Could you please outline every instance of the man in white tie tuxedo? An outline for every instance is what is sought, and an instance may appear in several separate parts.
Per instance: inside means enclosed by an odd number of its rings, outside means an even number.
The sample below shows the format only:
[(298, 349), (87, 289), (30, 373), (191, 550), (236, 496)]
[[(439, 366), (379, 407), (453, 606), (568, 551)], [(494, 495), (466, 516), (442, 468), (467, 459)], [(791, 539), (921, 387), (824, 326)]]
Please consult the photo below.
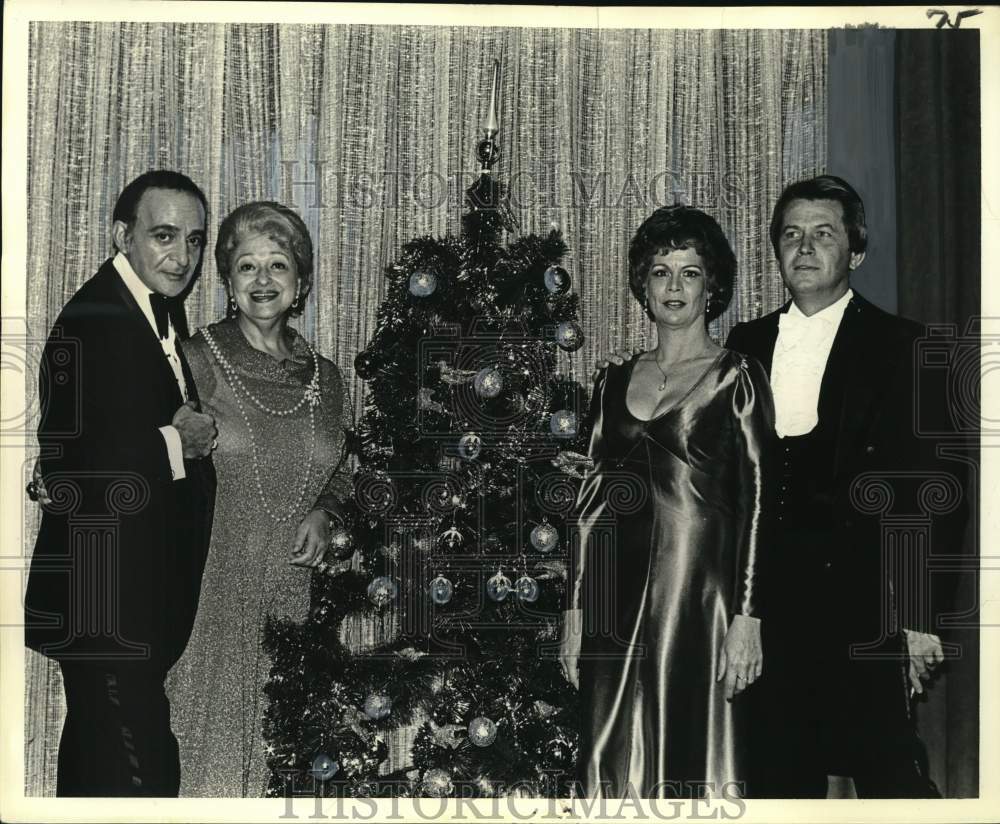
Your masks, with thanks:
[[(764, 674), (747, 698), (754, 702), (756, 767), (748, 793), (754, 797), (825, 797), (828, 775), (852, 777), (858, 797), (934, 797), (938, 793), (926, 770), (926, 754), (913, 724), (909, 697), (944, 659), (936, 620), (946, 607), (941, 586), (912, 588), (914, 579), (924, 581), (923, 556), (894, 557), (881, 526), (886, 507), (874, 506), (870, 495), (903, 502), (910, 482), (949, 471), (935, 458), (934, 445), (914, 434), (914, 342), (924, 334), (920, 325), (881, 311), (851, 289), (850, 274), (864, 262), (867, 236), (863, 203), (853, 188), (840, 178), (827, 175), (789, 185), (774, 208), (769, 234), (791, 302), (769, 315), (734, 327), (725, 345), (757, 358), (771, 374), (777, 429), (783, 448), (783, 476), (775, 495), (763, 601)], [(932, 552), (958, 551), (963, 504), (958, 500), (933, 533)]]
[(216, 433), (213, 418), (197, 411), (196, 391), (177, 342), (188, 334), (181, 300), (199, 271), (205, 242), (206, 204), (204, 194), (188, 177), (171, 171), (152, 171), (134, 180), (121, 192), (113, 212), (112, 238), (117, 251), (70, 299), (55, 322), (44, 351), (40, 380), (39, 468), (45, 492), (42, 521), (33, 554), (26, 595), (26, 644), (60, 663), (68, 709), (59, 748), (57, 794), (61, 796), (176, 796), (179, 780), (178, 746), (171, 732), (163, 679), (186, 645), (192, 627), (210, 531), (216, 481), (210, 455)]

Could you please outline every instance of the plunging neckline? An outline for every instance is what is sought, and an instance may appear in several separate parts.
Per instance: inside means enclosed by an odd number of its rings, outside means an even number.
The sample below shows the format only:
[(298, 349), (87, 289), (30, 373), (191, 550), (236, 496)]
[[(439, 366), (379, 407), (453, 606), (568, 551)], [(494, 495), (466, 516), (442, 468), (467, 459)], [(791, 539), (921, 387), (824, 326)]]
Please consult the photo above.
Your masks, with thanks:
[(635, 420), (641, 423), (648, 424), (661, 418), (675, 410), (689, 398), (715, 368), (726, 354), (727, 350), (724, 347), (697, 379), (681, 397), (661, 412), (648, 419), (644, 419), (635, 415), (629, 407), (628, 400), (628, 392), (635, 366), (639, 361), (640, 355), (629, 363), (629, 370), (625, 383), (625, 391), (623, 397), (623, 403), (626, 413)]

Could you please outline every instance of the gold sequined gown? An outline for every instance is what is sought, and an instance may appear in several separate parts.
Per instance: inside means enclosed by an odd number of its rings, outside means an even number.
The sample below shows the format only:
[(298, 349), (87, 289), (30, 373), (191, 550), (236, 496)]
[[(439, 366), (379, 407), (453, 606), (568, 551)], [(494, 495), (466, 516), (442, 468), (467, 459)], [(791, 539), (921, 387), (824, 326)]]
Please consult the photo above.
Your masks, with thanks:
[[(336, 507), (336, 501), (349, 494), (350, 479), (343, 467), (337, 469), (351, 408), (340, 372), (334, 363), (320, 357), (321, 402), (316, 411), (312, 467), (308, 475), (311, 435), (308, 403), (290, 417), (276, 417), (261, 410), (241, 392), (240, 399), (253, 431), (261, 483), (272, 512), (280, 517), (298, 503), (294, 517), (278, 525), (265, 510), (257, 485), (250, 433), (237, 405), (233, 388), (200, 331), (183, 345), (205, 411), (215, 416), (219, 444), (213, 455), (218, 481), (213, 530), (193, 633), (182, 657), (167, 679), (172, 728), (180, 745), (181, 796), (263, 797), (268, 778), (261, 727), (270, 662), (261, 645), (267, 615), (304, 619), (308, 610), (310, 570), (288, 564), (290, 546), (301, 518), (315, 506)], [(304, 339), (293, 331), (293, 360), (279, 361), (251, 347), (235, 321), (227, 320), (209, 326), (213, 339), (248, 391), (273, 411), (295, 406), (312, 376), (312, 362)]]
[(583, 610), (584, 636), (580, 659), (581, 731), (578, 770), (587, 797), (742, 796), (747, 775), (744, 697), (728, 702), (716, 677), (719, 652), (734, 612), (759, 617), (758, 580), (765, 546), (775, 453), (772, 398), (766, 375), (758, 362), (725, 349), (680, 402), (648, 421), (633, 416), (625, 400), (636, 357), (621, 366), (610, 365), (597, 379), (591, 411), (593, 425), (589, 452), (596, 465), (582, 483), (577, 502), (577, 536), (585, 554), (573, 573), (573, 606)]

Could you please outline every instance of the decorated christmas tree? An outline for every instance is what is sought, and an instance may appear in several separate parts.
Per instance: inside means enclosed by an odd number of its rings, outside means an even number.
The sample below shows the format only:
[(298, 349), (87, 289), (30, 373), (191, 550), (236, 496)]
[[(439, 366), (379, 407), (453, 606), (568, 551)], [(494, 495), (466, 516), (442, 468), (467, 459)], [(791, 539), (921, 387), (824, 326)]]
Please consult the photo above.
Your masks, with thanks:
[[(518, 237), (504, 188), (492, 174), (500, 155), (496, 111), (499, 71), (496, 66), (486, 134), (477, 147), (481, 175), (467, 193), (461, 235), (412, 239), (385, 273), (389, 283), (372, 340), (354, 361), (357, 373), (368, 385), (364, 412), (349, 441), (357, 460), (354, 497), (312, 584), (312, 610), (307, 622), (271, 621), (265, 642), (273, 662), (265, 726), (272, 777), (269, 794), (491, 796), (510, 792), (566, 796), (574, 775), (577, 731), (576, 696), (558, 666), (559, 616), (565, 605), (568, 549), (567, 523), (585, 448), (583, 388), (557, 370), (583, 342), (570, 275), (559, 265), (567, 250), (559, 231)], [(410, 752), (393, 754), (399, 768), (389, 775), (384, 767), (393, 728), (419, 724)], [(377, 630), (372, 643), (349, 643), (346, 625), (365, 621)]]

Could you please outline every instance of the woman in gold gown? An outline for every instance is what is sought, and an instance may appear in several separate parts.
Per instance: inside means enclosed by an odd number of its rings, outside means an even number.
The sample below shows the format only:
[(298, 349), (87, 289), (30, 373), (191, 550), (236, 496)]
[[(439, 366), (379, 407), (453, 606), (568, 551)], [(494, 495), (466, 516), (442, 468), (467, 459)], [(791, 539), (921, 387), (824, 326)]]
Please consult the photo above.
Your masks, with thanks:
[(745, 794), (744, 709), (738, 696), (763, 673), (757, 582), (764, 552), (774, 450), (773, 403), (765, 371), (755, 360), (718, 346), (708, 335), (707, 323), (726, 309), (732, 294), (737, 261), (719, 225), (705, 213), (685, 205), (659, 208), (639, 228), (630, 246), (630, 288), (657, 326), (657, 346), (604, 369), (597, 378), (591, 407), (593, 468), (581, 484), (576, 512), (580, 551), (574, 566), (572, 608), (566, 613), (562, 658), (567, 677), (580, 687), (582, 705), (579, 774), (586, 797), (733, 797)]

